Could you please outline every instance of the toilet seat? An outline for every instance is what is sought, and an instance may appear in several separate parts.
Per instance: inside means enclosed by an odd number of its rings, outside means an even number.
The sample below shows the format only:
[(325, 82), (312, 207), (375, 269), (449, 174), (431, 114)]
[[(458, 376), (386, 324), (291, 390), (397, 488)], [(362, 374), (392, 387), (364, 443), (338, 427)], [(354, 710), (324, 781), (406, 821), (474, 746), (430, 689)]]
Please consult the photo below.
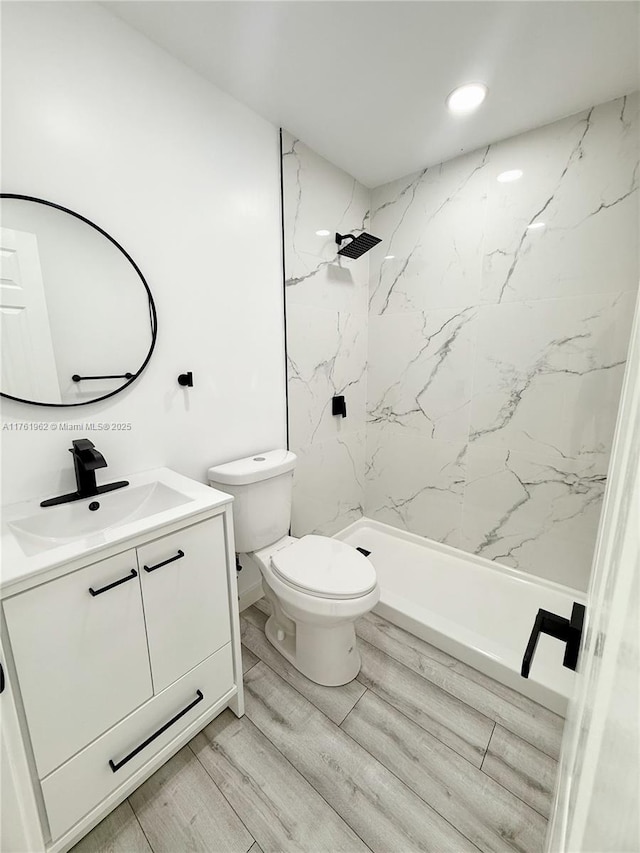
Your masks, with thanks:
[(351, 546), (339, 540), (311, 534), (307, 535), (271, 555), (271, 567), (275, 575), (284, 583), (309, 595), (333, 599), (349, 599), (358, 598), (367, 594), (375, 588), (377, 581), (374, 567), (368, 559)]

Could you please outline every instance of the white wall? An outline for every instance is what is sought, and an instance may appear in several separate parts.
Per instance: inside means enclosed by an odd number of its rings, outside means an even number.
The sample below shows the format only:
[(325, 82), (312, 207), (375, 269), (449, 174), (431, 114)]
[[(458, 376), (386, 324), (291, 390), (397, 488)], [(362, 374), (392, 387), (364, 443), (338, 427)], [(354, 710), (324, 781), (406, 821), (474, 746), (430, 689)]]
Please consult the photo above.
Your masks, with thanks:
[[(2, 465), (3, 504), (73, 488), (74, 482), (69, 448), (72, 438), (91, 436), (110, 464), (98, 477), (105, 482), (135, 471), (163, 465), (204, 481), (207, 465), (285, 444), (285, 420), (278, 141), (275, 127), (203, 80), (97, 4), (63, 2), (2, 4), (2, 190), (33, 195), (60, 203), (98, 223), (127, 249), (144, 273), (157, 302), (159, 334), (156, 352), (142, 377), (131, 388), (111, 400), (75, 409), (38, 408), (3, 400)], [(130, 432), (66, 432), (61, 424), (81, 421), (132, 423)], [(177, 385), (177, 374), (192, 369), (195, 386), (188, 391)], [(26, 431), (7, 429), (12, 422), (44, 423), (49, 429)], [(68, 322), (81, 321), (82, 307)]]

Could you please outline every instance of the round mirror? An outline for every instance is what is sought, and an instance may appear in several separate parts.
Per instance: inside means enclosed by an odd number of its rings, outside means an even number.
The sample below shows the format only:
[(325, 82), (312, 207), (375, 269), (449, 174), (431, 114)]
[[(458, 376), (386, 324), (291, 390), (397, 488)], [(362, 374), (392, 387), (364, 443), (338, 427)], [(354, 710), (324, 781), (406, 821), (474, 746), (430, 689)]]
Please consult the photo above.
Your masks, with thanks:
[(4, 397), (41, 406), (80, 406), (110, 397), (135, 381), (150, 359), (156, 342), (157, 320), (153, 298), (142, 273), (126, 250), (100, 227), (79, 214), (54, 203), (24, 195), (0, 194), (0, 339), (2, 359), (0, 393)]

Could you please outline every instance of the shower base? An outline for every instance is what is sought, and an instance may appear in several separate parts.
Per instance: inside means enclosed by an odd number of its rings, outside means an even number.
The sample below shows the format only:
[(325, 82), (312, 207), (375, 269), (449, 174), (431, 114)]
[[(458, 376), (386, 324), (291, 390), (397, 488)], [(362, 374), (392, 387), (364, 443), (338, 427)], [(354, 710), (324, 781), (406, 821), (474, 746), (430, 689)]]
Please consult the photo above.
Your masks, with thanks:
[(574, 601), (585, 603), (584, 593), (401, 530), (363, 517), (333, 536), (370, 552), (369, 558), (375, 566), (381, 589), (381, 600), (374, 610), (384, 618), (564, 717), (576, 674), (562, 666), (565, 644), (547, 635), (541, 634), (528, 680), (520, 676), (521, 662), (538, 609), (542, 608), (566, 617), (570, 616)]

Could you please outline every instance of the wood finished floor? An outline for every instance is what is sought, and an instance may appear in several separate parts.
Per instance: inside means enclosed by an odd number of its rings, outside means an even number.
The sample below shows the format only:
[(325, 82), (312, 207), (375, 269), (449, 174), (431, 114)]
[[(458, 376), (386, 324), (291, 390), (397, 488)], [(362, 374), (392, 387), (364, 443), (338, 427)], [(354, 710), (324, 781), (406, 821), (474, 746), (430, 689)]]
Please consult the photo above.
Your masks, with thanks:
[(410, 851), (540, 853), (543, 847), (557, 767), (563, 719), (372, 613), (357, 623), (363, 668), (355, 681), (340, 688), (325, 688), (308, 681), (273, 648), (264, 635), (267, 607), (264, 600), (241, 614), (246, 714), (239, 720), (227, 709), (73, 848), (73, 853), (277, 853), (282, 851), (406, 853)]

